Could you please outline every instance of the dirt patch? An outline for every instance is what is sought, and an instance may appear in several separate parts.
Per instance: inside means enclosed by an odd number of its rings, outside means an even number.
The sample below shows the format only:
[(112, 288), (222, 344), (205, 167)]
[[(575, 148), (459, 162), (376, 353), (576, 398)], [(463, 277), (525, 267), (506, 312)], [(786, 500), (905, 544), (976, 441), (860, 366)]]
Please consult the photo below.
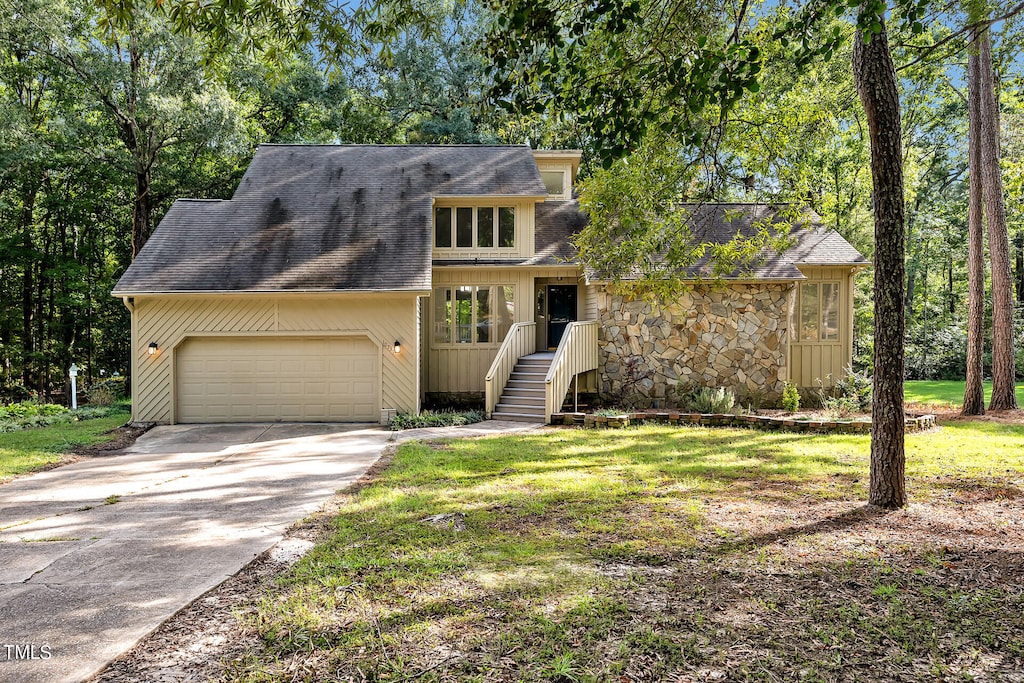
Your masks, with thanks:
[(71, 457), (96, 457), (110, 455), (134, 444), (138, 437), (150, 430), (154, 425), (149, 423), (140, 425), (128, 424), (115, 428), (103, 434), (112, 436), (111, 440), (91, 445), (77, 446)]

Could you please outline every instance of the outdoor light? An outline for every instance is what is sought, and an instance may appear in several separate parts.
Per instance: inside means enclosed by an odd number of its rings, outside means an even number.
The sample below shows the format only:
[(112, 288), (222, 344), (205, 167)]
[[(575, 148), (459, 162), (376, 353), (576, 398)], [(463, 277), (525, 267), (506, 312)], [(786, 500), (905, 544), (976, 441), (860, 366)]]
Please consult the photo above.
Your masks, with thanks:
[(155, 342), (150, 342), (148, 349), (148, 354), (152, 356), (156, 354), (158, 350), (158, 344)]
[(401, 351), (401, 345), (400, 341), (396, 340), (393, 345), (393, 352), (398, 355)]

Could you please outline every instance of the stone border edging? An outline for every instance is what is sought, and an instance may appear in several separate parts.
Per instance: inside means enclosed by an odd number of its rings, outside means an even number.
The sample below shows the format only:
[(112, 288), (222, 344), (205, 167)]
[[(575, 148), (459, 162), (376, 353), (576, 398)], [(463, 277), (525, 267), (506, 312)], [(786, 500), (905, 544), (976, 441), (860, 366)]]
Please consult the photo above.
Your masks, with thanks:
[[(753, 415), (711, 414), (650, 411), (624, 413), (620, 416), (603, 416), (581, 413), (556, 413), (551, 415), (551, 424), (558, 425), (581, 426), (585, 428), (622, 428), (631, 424), (648, 423), (679, 425), (687, 424), (713, 426), (747, 426), (768, 430), (778, 430), (800, 432), (805, 431), (822, 433), (868, 433), (871, 427), (871, 419), (863, 418), (848, 421), (799, 419), (784, 417)], [(933, 414), (905, 418), (905, 432), (922, 431), (934, 427), (937, 422)]]

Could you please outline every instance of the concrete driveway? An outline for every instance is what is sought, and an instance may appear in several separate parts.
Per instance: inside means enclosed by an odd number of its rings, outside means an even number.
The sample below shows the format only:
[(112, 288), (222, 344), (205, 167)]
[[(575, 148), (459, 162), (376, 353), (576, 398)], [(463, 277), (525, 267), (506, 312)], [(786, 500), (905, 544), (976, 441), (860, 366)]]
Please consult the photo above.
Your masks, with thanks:
[(278, 540), (292, 523), (316, 510), (338, 490), (355, 481), (379, 456), (391, 434), (376, 426), (274, 424), (158, 427), (141, 437), (135, 445), (120, 454), (84, 461), (0, 485), (0, 681), (58, 682), (84, 680), (192, 600), (231, 575)]

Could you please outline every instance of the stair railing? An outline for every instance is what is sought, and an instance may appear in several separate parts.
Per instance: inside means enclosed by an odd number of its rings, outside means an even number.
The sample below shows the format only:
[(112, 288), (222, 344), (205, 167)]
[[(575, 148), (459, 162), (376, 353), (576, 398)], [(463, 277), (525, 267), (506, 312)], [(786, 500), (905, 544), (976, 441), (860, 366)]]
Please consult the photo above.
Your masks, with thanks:
[(485, 377), (485, 396), (486, 416), (491, 416), (519, 358), (536, 352), (536, 322), (520, 322), (512, 325), (500, 347)]
[(596, 369), (598, 365), (598, 335), (599, 323), (595, 321), (579, 321), (568, 324), (558, 346), (545, 380), (545, 423), (549, 423), (552, 413), (559, 412), (572, 380), (581, 373)]

